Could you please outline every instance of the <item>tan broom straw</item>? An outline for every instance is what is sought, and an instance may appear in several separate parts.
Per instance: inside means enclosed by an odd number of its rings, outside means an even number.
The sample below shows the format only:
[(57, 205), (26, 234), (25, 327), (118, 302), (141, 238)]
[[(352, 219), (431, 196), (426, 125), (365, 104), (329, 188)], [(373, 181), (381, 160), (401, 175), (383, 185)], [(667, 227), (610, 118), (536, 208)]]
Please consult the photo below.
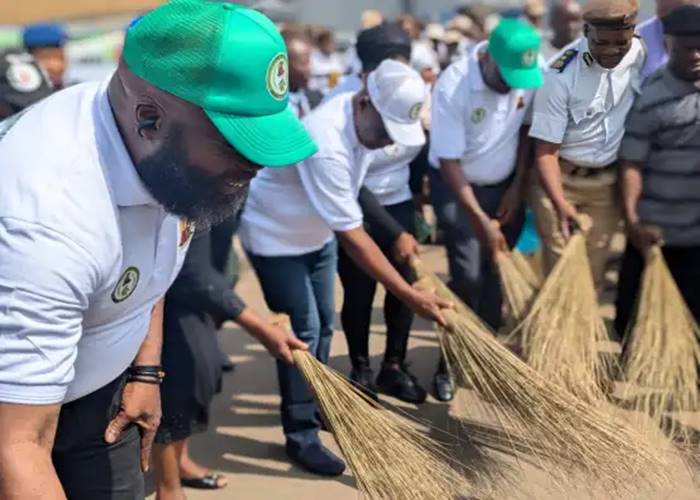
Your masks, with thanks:
[(474, 387), (481, 397), (491, 404), (487, 407), (510, 437), (515, 452), (523, 444), (534, 455), (547, 460), (543, 466), (559, 480), (569, 483), (592, 477), (597, 484), (612, 491), (667, 484), (666, 462), (659, 454), (649, 448), (641, 435), (623, 422), (578, 398), (538, 373), (503, 346), (485, 324), (457, 298), (441, 280), (416, 258), (411, 262), (419, 279), (417, 287), (433, 290), (441, 297), (453, 303), (456, 309), (444, 311), (449, 326), (441, 331), (440, 339), (454, 372), (461, 383)]
[[(306, 352), (296, 350), (294, 354), (295, 363), (310, 386), (327, 422), (355, 477), (359, 491), (368, 499), (413, 500), (447, 500), (464, 498), (475, 489), (465, 478), (465, 472), (447, 453), (444, 447), (429, 437), (409, 421), (383, 409), (354, 386), (344, 377)], [(277, 315), (273, 322), (281, 326), (289, 323), (285, 316)]]
[(690, 441), (689, 429), (667, 415), (685, 412), (695, 412), (699, 410), (698, 380), (697, 367), (700, 362), (700, 348), (698, 344), (699, 328), (684, 300), (658, 246), (654, 246), (649, 251), (637, 303), (636, 316), (628, 332), (628, 344), (623, 361), (627, 381), (640, 392), (634, 396), (634, 408), (651, 416), (654, 422), (663, 426), (674, 439), (686, 442)]
[(501, 287), (508, 314), (508, 322), (513, 329), (523, 320), (541, 285), (540, 280), (520, 252), (499, 252), (496, 262), (500, 277)]
[[(589, 402), (605, 400), (605, 391), (611, 369), (612, 357), (599, 355), (599, 344), (608, 340), (607, 328), (600, 314), (596, 291), (587, 254), (586, 243), (586, 230), (575, 232), (570, 239), (557, 263), (547, 278), (532, 305), (529, 312), (518, 329), (522, 336), (522, 350), (528, 363), (547, 379), (558, 383), (579, 397)], [(590, 227), (590, 220), (581, 221), (581, 226)]]

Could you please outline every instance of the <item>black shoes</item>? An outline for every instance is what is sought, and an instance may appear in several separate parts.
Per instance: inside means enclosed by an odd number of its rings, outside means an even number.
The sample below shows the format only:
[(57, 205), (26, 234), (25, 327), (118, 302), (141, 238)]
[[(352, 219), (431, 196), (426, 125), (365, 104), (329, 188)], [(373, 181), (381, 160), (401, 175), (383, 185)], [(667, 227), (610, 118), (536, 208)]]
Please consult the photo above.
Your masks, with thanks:
[(420, 404), (426, 401), (427, 392), (419, 385), (415, 376), (411, 374), (405, 366), (397, 367), (390, 367), (384, 366), (378, 376), (376, 382), (378, 387), (381, 392), (394, 397), (402, 401), (415, 404)]
[(320, 443), (312, 443), (302, 448), (291, 444), (287, 444), (286, 450), (289, 457), (294, 463), (308, 472), (321, 476), (332, 477), (341, 475), (345, 470), (345, 463), (338, 457)]
[(440, 371), (435, 374), (434, 379), (434, 395), (436, 399), (442, 402), (449, 402), (455, 397), (455, 388), (453, 379), (449, 373)]
[(378, 390), (373, 379), (374, 378), (373, 371), (368, 367), (362, 367), (357, 369), (353, 368), (350, 374), (350, 379), (353, 384), (370, 398), (375, 401), (378, 401)]

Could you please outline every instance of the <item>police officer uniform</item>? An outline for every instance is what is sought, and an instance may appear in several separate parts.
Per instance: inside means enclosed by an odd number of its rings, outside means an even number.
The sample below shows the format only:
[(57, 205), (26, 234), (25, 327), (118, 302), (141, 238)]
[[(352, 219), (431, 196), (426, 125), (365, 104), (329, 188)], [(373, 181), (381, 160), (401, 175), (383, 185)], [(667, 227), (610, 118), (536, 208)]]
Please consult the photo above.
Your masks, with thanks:
[[(624, 134), (625, 119), (641, 89), (641, 71), (645, 62), (645, 50), (641, 40), (634, 38), (629, 51), (614, 69), (606, 69), (599, 65), (588, 50), (588, 42), (584, 37), (552, 64), (545, 76), (545, 83), (535, 97), (530, 138), (560, 145), (559, 162), (565, 198), (580, 212), (593, 218), (593, 227), (588, 237), (588, 251), (596, 285), (602, 284), (612, 236), (619, 228), (621, 220), (616, 190), (618, 150)], [(555, 207), (537, 180), (537, 176), (533, 176), (533, 189), (531, 193), (531, 204), (543, 243), (545, 271), (551, 270), (564, 249), (567, 240), (561, 231)], [(637, 11), (629, 7), (635, 2), (620, 0), (612, 2), (593, 1), (584, 9), (584, 21), (589, 24), (617, 22), (617, 26), (633, 26)]]

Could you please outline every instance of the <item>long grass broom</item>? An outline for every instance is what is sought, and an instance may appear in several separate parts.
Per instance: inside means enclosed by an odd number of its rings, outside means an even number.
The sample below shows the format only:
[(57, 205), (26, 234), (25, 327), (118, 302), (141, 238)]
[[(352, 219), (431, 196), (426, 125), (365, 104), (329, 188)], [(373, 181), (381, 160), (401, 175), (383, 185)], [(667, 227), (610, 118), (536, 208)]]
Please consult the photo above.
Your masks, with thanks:
[(519, 251), (499, 253), (496, 263), (500, 277), (501, 287), (508, 314), (508, 322), (512, 330), (523, 320), (541, 285), (541, 281)]
[[(449, 500), (468, 497), (476, 489), (467, 481), (465, 472), (457, 462), (451, 458), (443, 446), (430, 438), (417, 427), (407, 420), (383, 409), (351, 384), (346, 378), (317, 360), (307, 352), (294, 350), (294, 361), (311, 388), (327, 422), (354, 475), (359, 490), (367, 499), (418, 500)], [(276, 315), (272, 321), (279, 326), (286, 326), (290, 321), (282, 315)]]
[(522, 348), (526, 361), (547, 379), (556, 382), (587, 402), (604, 401), (612, 362), (611, 356), (600, 356), (599, 345), (608, 339), (607, 329), (599, 311), (597, 295), (587, 254), (585, 232), (577, 231), (570, 239), (557, 263), (545, 281), (525, 318), (518, 329), (522, 336)]
[(628, 347), (625, 351), (623, 361), (627, 381), (636, 389), (633, 406), (637, 410), (647, 414), (677, 441), (684, 443), (690, 440), (689, 429), (667, 415), (699, 411), (698, 377), (697, 367), (700, 362), (700, 348), (698, 344), (699, 328), (685, 302), (667, 265), (660, 248), (656, 246), (649, 251), (637, 303), (636, 315), (628, 332)]
[(498, 341), (488, 327), (451, 292), (447, 286), (418, 259), (413, 259), (412, 264), (419, 280), (417, 287), (433, 290), (441, 297), (453, 303), (455, 309), (445, 311), (448, 328), (440, 328), (440, 339), (453, 371), (461, 383), (473, 387), (485, 401), (491, 403), (486, 407), (510, 437), (515, 452), (524, 445), (531, 454), (547, 461), (540, 463), (559, 480), (568, 484), (584, 477), (593, 477), (599, 485), (613, 491), (668, 484), (665, 458), (649, 448), (641, 435), (634, 429), (595, 406), (585, 402), (541, 375), (517, 357)]

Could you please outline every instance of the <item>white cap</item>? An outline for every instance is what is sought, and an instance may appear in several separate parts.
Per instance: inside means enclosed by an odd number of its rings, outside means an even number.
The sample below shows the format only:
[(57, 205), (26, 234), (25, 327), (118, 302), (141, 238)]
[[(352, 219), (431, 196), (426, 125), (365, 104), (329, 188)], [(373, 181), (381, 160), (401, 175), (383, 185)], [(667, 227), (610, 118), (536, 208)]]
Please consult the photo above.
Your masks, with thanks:
[(370, 100), (381, 116), (390, 138), (397, 144), (405, 146), (420, 146), (427, 142), (420, 121), (421, 110), (426, 98), (426, 86), (420, 75), (407, 65), (391, 59), (383, 61), (368, 77), (367, 86)]

